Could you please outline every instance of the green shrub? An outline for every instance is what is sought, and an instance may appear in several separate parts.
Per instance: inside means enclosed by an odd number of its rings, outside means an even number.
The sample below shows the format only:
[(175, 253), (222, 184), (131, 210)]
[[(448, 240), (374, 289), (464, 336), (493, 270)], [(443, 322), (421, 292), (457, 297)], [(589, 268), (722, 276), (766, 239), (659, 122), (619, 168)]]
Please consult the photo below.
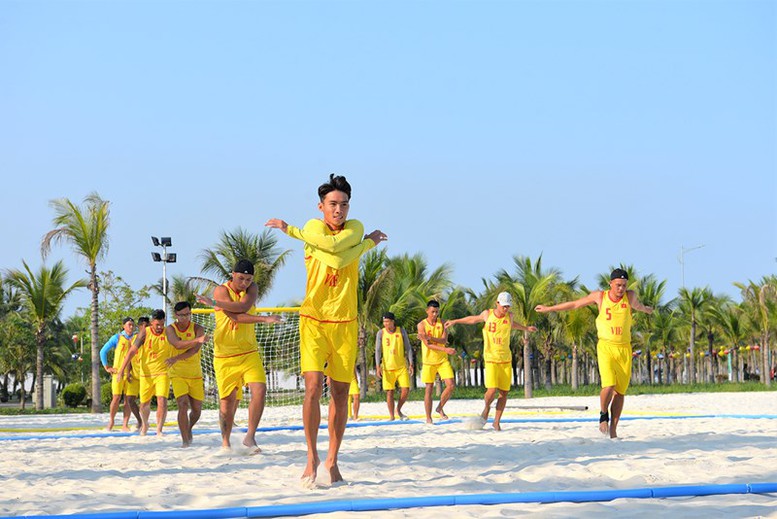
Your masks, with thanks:
[(75, 408), (83, 402), (87, 394), (87, 391), (84, 385), (80, 383), (73, 383), (66, 386), (62, 391), (62, 398), (65, 406)]
[(101, 403), (106, 410), (110, 405), (112, 398), (112, 391), (111, 382), (110, 380), (107, 382), (103, 381), (101, 385)]

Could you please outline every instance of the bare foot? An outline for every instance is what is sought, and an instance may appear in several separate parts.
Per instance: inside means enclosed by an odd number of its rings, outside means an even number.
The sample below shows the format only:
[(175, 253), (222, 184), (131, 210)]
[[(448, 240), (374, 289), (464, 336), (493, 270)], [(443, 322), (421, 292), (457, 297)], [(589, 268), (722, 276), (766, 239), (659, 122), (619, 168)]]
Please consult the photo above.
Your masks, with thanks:
[(395, 421), (395, 418), (392, 414), (389, 419), (389, 421)]
[(146, 436), (148, 432), (148, 426), (144, 424), (144, 425), (141, 426), (139, 431), (141, 436)]
[(609, 422), (609, 416), (608, 412), (601, 413), (600, 411), (599, 430), (601, 434), (606, 435), (610, 433)]
[(248, 455), (254, 455), (258, 454), (262, 452), (260, 447), (257, 445), (255, 441), (251, 442), (247, 439), (243, 439), (243, 446), (247, 448), (248, 450)]
[(317, 475), (317, 469), (320, 463), (319, 458), (317, 457), (313, 459), (308, 459), (306, 467), (301, 477), (304, 487), (308, 488), (315, 484), (316, 479)]
[(407, 421), (408, 419), (408, 417), (404, 414), (402, 412), (398, 412), (399, 419), (402, 421)]
[(123, 426), (121, 430), (123, 432), (129, 432), (132, 430), (127, 426)]
[(426, 420), (426, 424), (430, 425), (434, 423), (433, 422), (432, 418), (428, 417)]
[(499, 431), (501, 431), (502, 430), (500, 424), (498, 422), (494, 422), (493, 425), (494, 430)]
[(439, 405), (436, 409), (436, 411), (439, 415), (441, 419), (446, 420), (449, 418), (444, 412), (442, 408)]
[(342, 475), (341, 475), (337, 464), (335, 463), (330, 467), (326, 467), (330, 475), (330, 479), (332, 484), (344, 481)]

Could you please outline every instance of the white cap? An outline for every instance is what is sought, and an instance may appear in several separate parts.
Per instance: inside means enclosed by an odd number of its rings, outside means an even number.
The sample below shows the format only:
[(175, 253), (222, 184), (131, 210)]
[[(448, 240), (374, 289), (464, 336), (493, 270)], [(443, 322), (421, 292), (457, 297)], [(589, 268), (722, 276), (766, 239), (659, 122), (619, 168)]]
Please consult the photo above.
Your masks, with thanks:
[(512, 298), (510, 293), (506, 292), (502, 292), (498, 295), (497, 299), (497, 303), (498, 303), (502, 306), (511, 306), (512, 304)]

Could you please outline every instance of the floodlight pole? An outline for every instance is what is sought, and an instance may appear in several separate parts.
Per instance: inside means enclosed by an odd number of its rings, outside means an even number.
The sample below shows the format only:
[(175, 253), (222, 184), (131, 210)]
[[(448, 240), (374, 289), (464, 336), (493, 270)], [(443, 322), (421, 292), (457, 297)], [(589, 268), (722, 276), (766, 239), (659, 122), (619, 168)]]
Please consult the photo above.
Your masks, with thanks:
[(703, 243), (702, 245), (686, 248), (683, 246), (681, 246), (681, 250), (679, 258), (679, 261), (681, 265), (681, 274), (682, 288), (685, 288), (684, 267), (684, 257), (685, 253), (705, 247)]
[(152, 236), (152, 242), (154, 246), (161, 246), (163, 250), (162, 254), (152, 253), (152, 257), (155, 262), (160, 261), (163, 266), (162, 291), (162, 304), (161, 308), (165, 311), (165, 323), (166, 325), (168, 312), (167, 303), (167, 289), (166, 266), (169, 261), (171, 263), (176, 261), (176, 254), (167, 254), (167, 247), (172, 245), (172, 239), (169, 237), (163, 237), (159, 239), (156, 237)]

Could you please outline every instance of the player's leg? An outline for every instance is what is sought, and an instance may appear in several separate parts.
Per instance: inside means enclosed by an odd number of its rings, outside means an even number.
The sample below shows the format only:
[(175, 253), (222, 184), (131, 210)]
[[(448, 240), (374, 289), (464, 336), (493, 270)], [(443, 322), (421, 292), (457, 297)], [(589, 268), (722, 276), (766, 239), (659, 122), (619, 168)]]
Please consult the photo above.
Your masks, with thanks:
[(449, 362), (446, 362), (441, 365), (439, 370), (440, 378), (445, 382), (445, 388), (440, 397), (440, 403), (438, 404), (437, 411), (442, 419), (448, 419), (448, 416), (444, 412), (444, 406), (452, 395), (455, 388), (454, 374), (451, 366)]
[(156, 432), (157, 436), (163, 435), (163, 429), (167, 414), (167, 397), (157, 395), (157, 408), (156, 417), (157, 423)]
[(243, 445), (253, 450), (252, 453), (256, 453), (260, 452), (255, 439), (255, 434), (264, 411), (266, 396), (266, 383), (260, 382), (250, 382), (248, 385), (251, 395), (248, 410), (248, 426), (246, 435), (243, 441)]
[(386, 397), (388, 409), (389, 411), (390, 421), (395, 421), (395, 408), (394, 393), (394, 389), (390, 390), (386, 390)]
[(119, 388), (118, 392), (113, 392), (112, 397), (109, 408), (109, 422), (106, 429), (110, 432), (113, 428), (116, 414), (117, 414), (120, 403), (121, 397), (121, 391)]
[(236, 410), (237, 399), (237, 395), (239, 388), (235, 387), (226, 397), (220, 398), (219, 405), (219, 422), (222, 438), (222, 448), (227, 449), (231, 448), (230, 440), (232, 428), (234, 423), (234, 418)]
[(338, 455), (346, 427), (347, 417), (347, 408), (348, 392), (350, 383), (331, 380), (331, 395), (329, 409), (328, 429), (329, 431), (329, 448), (327, 457), (325, 463), (325, 467), (330, 473), (332, 483), (338, 482), (343, 480), (338, 468)]
[(303, 423), (307, 447), (307, 464), (302, 476), (303, 479), (310, 478), (311, 482), (316, 480), (317, 468), (320, 463), (317, 448), (317, 440), (318, 432), (321, 420), (320, 407), (320, 401), (323, 389), (323, 372), (317, 371), (310, 371), (303, 373), (305, 384), (305, 394), (303, 404)]
[(397, 406), (397, 414), (400, 420), (407, 420), (407, 416), (402, 413), (402, 408), (407, 400), (409, 393), (409, 375), (407, 369), (402, 369), (396, 381), (400, 387), (400, 393), (399, 400)]
[(506, 406), (508, 395), (508, 391), (499, 388), (499, 397), (497, 401), (493, 426), (496, 431), (501, 431), (501, 418), (503, 414), (504, 410)]
[[(178, 408), (177, 419), (183, 447), (188, 447), (190, 443), (189, 434), (191, 427), (189, 418), (190, 402), (188, 393), (184, 393), (182, 394), (176, 394), (176, 401)], [(174, 379), (173, 383), (175, 388), (176, 381)]]
[(189, 423), (188, 440), (190, 444), (193, 442), (193, 430), (194, 426), (199, 420), (201, 416), (202, 410), (203, 400), (198, 399), (193, 397), (189, 394), (189, 406), (190, 408)]

